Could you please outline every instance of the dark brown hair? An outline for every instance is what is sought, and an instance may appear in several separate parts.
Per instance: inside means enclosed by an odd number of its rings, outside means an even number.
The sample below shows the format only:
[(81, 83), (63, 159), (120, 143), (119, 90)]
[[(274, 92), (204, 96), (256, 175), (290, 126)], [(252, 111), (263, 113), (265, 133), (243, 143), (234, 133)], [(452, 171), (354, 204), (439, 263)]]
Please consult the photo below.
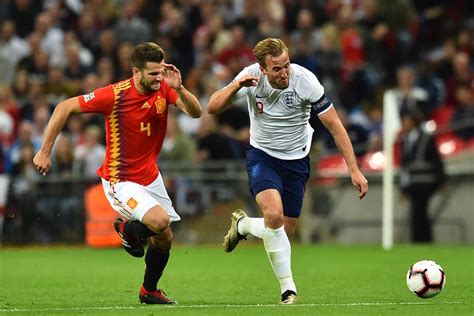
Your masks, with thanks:
[(131, 59), (132, 65), (140, 70), (144, 69), (147, 62), (153, 62), (160, 63), (164, 58), (164, 52), (162, 48), (158, 45), (152, 42), (145, 42), (140, 44), (139, 44), (134, 48)]

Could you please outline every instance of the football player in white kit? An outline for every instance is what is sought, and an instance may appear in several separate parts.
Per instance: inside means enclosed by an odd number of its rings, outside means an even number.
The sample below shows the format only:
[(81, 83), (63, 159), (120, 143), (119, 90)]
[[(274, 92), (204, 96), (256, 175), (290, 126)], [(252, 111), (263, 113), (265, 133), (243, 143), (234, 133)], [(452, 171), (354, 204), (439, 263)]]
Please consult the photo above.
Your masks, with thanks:
[(282, 304), (295, 304), (297, 299), (297, 290), (292, 276), (291, 265), (291, 248), (289, 240), (293, 236), (301, 210), (306, 183), (310, 174), (309, 152), (313, 130), (309, 122), (311, 117), (318, 117), (330, 132), (345, 160), (348, 167), (353, 185), (358, 191), (358, 195), (361, 200), (368, 192), (368, 181), (359, 170), (350, 140), (331, 102), (324, 94), (324, 89), (314, 74), (299, 65), (290, 63), (288, 50), (282, 39), (268, 38), (258, 42), (253, 51), (258, 62), (243, 69), (228, 86), (213, 93), (208, 104), (208, 112), (213, 115), (223, 112), (238, 99), (245, 98), (247, 103), (250, 117), (250, 141), (246, 154), (249, 188), (263, 214), (263, 218), (249, 218), (243, 210), (238, 210), (232, 213), (230, 229), (224, 239), (225, 252), (231, 252), (242, 238), (250, 234), (262, 239), (272, 267), (280, 283)]

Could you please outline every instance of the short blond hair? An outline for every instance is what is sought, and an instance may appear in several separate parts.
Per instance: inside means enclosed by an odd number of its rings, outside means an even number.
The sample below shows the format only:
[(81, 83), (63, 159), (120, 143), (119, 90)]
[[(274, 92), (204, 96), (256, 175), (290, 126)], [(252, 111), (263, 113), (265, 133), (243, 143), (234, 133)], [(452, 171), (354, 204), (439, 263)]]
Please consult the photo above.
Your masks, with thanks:
[(266, 64), (265, 60), (268, 55), (275, 57), (280, 56), (283, 52), (288, 52), (288, 48), (282, 40), (277, 38), (267, 38), (258, 42), (254, 48), (253, 53), (259, 64), (264, 68), (266, 68)]

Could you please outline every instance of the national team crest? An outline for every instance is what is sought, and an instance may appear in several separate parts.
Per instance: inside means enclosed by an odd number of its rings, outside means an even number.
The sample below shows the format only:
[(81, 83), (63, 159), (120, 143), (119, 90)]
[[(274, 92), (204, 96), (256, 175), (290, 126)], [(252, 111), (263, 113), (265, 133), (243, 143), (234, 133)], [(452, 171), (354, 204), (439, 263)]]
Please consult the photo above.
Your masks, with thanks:
[(283, 92), (283, 101), (285, 105), (285, 106), (290, 107), (295, 105), (296, 103), (296, 95), (294, 91)]
[(156, 111), (157, 109), (157, 114), (162, 114), (166, 109), (166, 100), (164, 99), (159, 99), (155, 101)]

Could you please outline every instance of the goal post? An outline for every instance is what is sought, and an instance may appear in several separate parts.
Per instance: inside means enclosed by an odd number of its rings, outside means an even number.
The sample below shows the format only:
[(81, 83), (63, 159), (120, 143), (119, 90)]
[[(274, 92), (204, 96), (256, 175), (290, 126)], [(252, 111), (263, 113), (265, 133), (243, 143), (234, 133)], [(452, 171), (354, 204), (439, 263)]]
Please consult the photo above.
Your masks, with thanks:
[(400, 122), (396, 100), (393, 91), (389, 90), (385, 92), (383, 99), (383, 146), (385, 161), (385, 165), (383, 171), (383, 194), (382, 217), (382, 245), (385, 250), (389, 250), (393, 247), (394, 239), (394, 165), (393, 156), (395, 137), (400, 128)]

